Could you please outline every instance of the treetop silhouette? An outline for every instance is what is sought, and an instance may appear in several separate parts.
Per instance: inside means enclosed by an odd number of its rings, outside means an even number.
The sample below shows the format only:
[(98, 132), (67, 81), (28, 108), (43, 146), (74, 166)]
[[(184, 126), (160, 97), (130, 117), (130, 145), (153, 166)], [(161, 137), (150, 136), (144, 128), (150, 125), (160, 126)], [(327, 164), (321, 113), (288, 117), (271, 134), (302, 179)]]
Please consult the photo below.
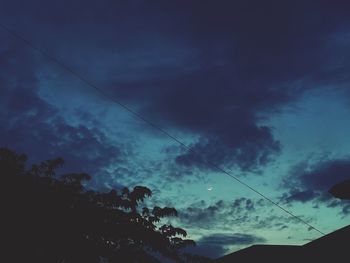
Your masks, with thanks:
[(90, 180), (91, 176), (85, 173), (72, 173), (61, 176), (56, 176), (56, 170), (64, 164), (63, 159), (47, 160), (38, 165), (33, 165), (30, 169), (26, 169), (27, 156), (19, 155), (8, 149), (0, 148), (0, 172), (4, 183), (2, 189), (7, 195), (5, 218), (9, 227), (8, 243), (11, 249), (13, 262), (46, 262), (73, 263), (82, 262), (87, 263), (110, 262), (159, 262), (150, 252), (157, 252), (178, 262), (197, 262), (200, 258), (190, 256), (180, 252), (180, 248), (190, 245), (195, 245), (194, 241), (184, 239), (187, 235), (186, 231), (168, 224), (160, 225), (161, 219), (165, 217), (177, 216), (177, 209), (166, 207), (162, 208), (157, 206), (151, 209), (146, 207), (139, 208), (144, 199), (152, 196), (152, 191), (145, 186), (136, 186), (132, 191), (125, 187), (122, 191), (114, 190), (105, 193), (87, 189), (82, 184), (85, 180)]

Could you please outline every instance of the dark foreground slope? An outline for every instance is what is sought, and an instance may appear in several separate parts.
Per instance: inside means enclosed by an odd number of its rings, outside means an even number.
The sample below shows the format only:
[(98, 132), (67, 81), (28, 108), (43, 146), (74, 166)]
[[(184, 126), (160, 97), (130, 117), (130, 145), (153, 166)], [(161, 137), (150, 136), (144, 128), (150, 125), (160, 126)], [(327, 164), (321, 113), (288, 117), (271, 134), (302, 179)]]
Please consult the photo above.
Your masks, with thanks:
[(266, 262), (270, 263), (279, 262), (343, 262), (350, 262), (350, 225), (315, 240), (302, 246), (290, 246), (268, 245), (254, 245), (250, 247), (225, 256), (215, 260), (214, 262), (220, 263), (243, 262), (247, 263), (254, 262)]

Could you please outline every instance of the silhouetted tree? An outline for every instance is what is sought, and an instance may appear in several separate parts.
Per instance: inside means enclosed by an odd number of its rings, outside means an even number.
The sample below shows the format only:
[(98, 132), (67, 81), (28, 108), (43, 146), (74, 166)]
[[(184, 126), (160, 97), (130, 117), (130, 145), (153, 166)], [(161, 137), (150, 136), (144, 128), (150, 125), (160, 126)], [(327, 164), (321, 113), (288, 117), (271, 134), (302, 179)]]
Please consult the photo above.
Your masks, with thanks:
[(112, 190), (106, 193), (85, 189), (82, 182), (90, 179), (90, 175), (83, 173), (73, 173), (60, 176), (55, 175), (56, 169), (63, 165), (63, 159), (47, 160), (26, 170), (27, 157), (4, 148), (0, 148), (0, 171), (2, 178), (2, 191), (6, 194), (5, 209), (5, 225), (9, 233), (6, 237), (6, 241), (9, 246), (12, 260), (7, 262), (37, 262), (48, 263), (53, 262), (68, 263), (127, 262), (158, 262), (148, 251), (156, 251), (179, 262), (184, 262), (187, 257), (178, 250), (187, 245), (194, 245), (194, 241), (182, 239), (187, 235), (185, 230), (169, 225), (159, 225), (162, 217), (177, 216), (177, 211), (173, 208), (139, 208), (140, 203), (147, 197), (152, 195), (151, 189), (141, 186), (137, 186), (131, 191), (125, 187), (122, 191)]

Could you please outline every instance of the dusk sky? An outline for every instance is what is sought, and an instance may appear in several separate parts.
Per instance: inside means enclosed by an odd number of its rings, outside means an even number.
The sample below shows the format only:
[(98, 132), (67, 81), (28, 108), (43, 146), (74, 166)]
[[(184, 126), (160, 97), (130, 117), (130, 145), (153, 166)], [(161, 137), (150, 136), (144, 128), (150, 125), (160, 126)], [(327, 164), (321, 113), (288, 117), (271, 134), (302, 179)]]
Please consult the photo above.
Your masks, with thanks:
[[(319, 237), (320, 233), (291, 217), (255, 193), (213, 167), (212, 163), (229, 172), (323, 232), (328, 233), (350, 223), (350, 203), (332, 198), (327, 192), (331, 186), (350, 176), (350, 2), (338, 0), (244, 1), (203, 0), (57, 1), (0, 1), (0, 23), (61, 62), (104, 92), (109, 99), (31, 47), (24, 41), (0, 28), (0, 145), (28, 154), (31, 163), (57, 157), (65, 158), (65, 166), (58, 173), (87, 171), (94, 177), (87, 186), (103, 191), (126, 186), (145, 185), (155, 193), (149, 204), (172, 206), (178, 210), (180, 217), (173, 222), (185, 229), (198, 244), (195, 251), (204, 255), (215, 257), (255, 244), (302, 244)], [(193, 148), (199, 155), (194, 154), (115, 103), (113, 99), (119, 101)]]

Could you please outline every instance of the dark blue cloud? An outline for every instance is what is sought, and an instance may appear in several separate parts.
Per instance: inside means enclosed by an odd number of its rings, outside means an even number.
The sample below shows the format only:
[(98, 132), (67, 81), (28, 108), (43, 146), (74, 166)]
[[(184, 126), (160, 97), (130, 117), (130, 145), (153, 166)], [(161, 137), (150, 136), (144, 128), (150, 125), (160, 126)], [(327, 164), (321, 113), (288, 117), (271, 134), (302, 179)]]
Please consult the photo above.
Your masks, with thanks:
[(330, 188), (336, 184), (350, 178), (350, 159), (337, 159), (335, 160), (323, 160), (315, 164), (311, 165), (306, 162), (301, 162), (299, 165), (295, 166), (291, 173), (284, 182), (284, 187), (290, 190), (289, 192), (284, 194), (281, 199), (283, 201), (288, 203), (295, 202), (305, 202), (312, 201), (318, 204), (322, 204), (328, 207), (341, 207), (343, 212), (344, 213), (348, 214), (348, 210), (349, 204), (345, 201), (336, 200), (329, 192)]
[(255, 200), (244, 198), (237, 198), (231, 201), (220, 200), (214, 203), (208, 204), (202, 200), (192, 204), (187, 207), (182, 209), (178, 209), (179, 215), (179, 222), (188, 228), (198, 226), (202, 229), (211, 229), (215, 228), (219, 229), (230, 230), (232, 226), (239, 225), (256, 229), (276, 229), (280, 230), (286, 228), (288, 228), (291, 223), (296, 223), (292, 218), (282, 215), (278, 216), (270, 214), (266, 214), (266, 210), (270, 208), (271, 204), (267, 202), (263, 199)]
[(346, 179), (350, 178), (350, 160), (346, 159), (341, 160), (332, 160), (326, 161), (317, 165), (314, 169), (301, 175), (301, 181), (302, 185), (311, 189), (315, 189), (315, 190), (328, 192), (329, 189), (334, 185)]
[(213, 258), (217, 258), (223, 255), (229, 251), (229, 247), (233, 245), (236, 246), (248, 245), (260, 243), (265, 243), (266, 241), (264, 238), (253, 235), (247, 234), (237, 233), (227, 234), (229, 233), (221, 234), (217, 234), (209, 235), (203, 237), (197, 241), (197, 246), (192, 248), (187, 249), (187, 251), (196, 254)]
[(281, 151), (281, 145), (273, 135), (272, 128), (262, 124), (263, 120), (300, 97), (306, 90), (332, 84), (336, 86), (348, 82), (349, 58), (349, 49), (340, 39), (347, 36), (349, 23), (349, 4), (345, 1), (282, 1), (185, 1), (104, 1), (98, 4), (93, 1), (69, 1), (51, 2), (38, 0), (27, 3), (18, 11), (18, 1), (7, 2), (0, 12), (5, 22), (83, 74), (110, 94), (133, 106), (160, 126), (172, 129), (179, 129), (199, 138), (190, 145), (202, 155), (195, 156), (189, 152), (180, 153), (176, 160), (177, 164), (189, 167), (194, 165), (207, 170), (209, 165), (203, 165), (198, 159), (224, 166), (236, 166), (247, 171), (265, 165)]
[(288, 193), (283, 195), (282, 200), (285, 202), (290, 203), (288, 202), (298, 201), (304, 203), (308, 201), (310, 201), (318, 197), (319, 197), (319, 195), (318, 193), (313, 191), (314, 190), (307, 190), (291, 189)]
[(13, 149), (19, 152), (28, 154), (30, 158), (30, 162), (37, 162), (48, 159), (63, 157), (66, 161), (65, 167), (61, 172), (70, 171), (82, 171), (94, 174), (102, 171), (111, 165), (121, 163), (125, 158), (125, 151), (128, 146), (112, 140), (108, 138), (101, 127), (95, 126), (85, 125), (84, 120), (79, 124), (72, 124), (68, 122), (57, 108), (46, 101), (40, 96), (39, 83), (37, 76), (38, 62), (35, 57), (30, 52), (24, 51), (16, 45), (2, 45), (3, 52), (1, 53), (0, 68), (0, 145)]
[(251, 244), (257, 242), (264, 242), (264, 238), (259, 238), (255, 236), (244, 234), (243, 234), (236, 233), (231, 235), (229, 234), (215, 234), (201, 238), (198, 242), (201, 244), (208, 244), (206, 243), (221, 245), (233, 245), (231, 244), (238, 245), (244, 245)]
[(186, 208), (179, 211), (179, 217), (182, 223), (190, 225), (193, 223), (200, 224), (202, 228), (210, 228), (214, 224), (222, 225), (226, 225), (222, 220), (232, 220), (243, 221), (248, 218), (251, 212), (255, 211), (255, 204), (252, 200), (245, 198), (237, 198), (231, 202), (227, 202), (223, 200), (220, 200), (212, 204), (207, 204), (203, 200), (197, 203), (195, 203)]
[[(313, 164), (309, 164), (308, 162), (302, 162), (295, 166), (291, 169), (291, 173), (288, 177), (284, 182), (285, 187), (295, 187), (304, 188), (310, 191), (316, 191), (325, 195), (331, 187), (340, 182), (350, 177), (350, 159), (337, 159), (331, 160), (327, 159), (325, 160), (321, 160)], [(310, 192), (306, 192), (305, 195), (310, 196), (313, 194)], [(298, 192), (291, 192), (297, 195)]]

